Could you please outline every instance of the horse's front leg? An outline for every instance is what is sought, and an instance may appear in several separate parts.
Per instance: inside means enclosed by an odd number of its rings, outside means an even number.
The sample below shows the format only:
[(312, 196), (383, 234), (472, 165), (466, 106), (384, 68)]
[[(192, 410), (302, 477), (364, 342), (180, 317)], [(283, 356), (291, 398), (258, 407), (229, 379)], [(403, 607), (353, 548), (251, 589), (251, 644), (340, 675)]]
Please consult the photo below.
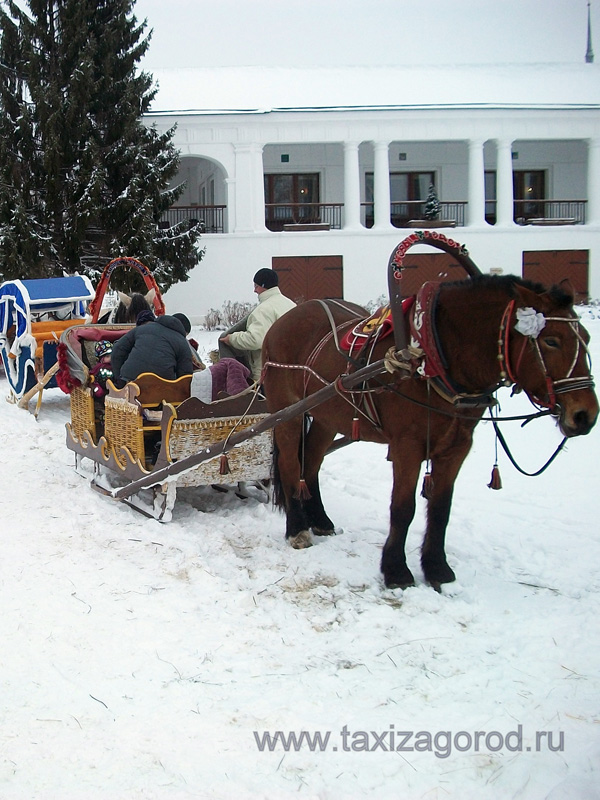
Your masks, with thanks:
[(393, 463), (393, 485), (390, 515), (390, 531), (382, 552), (381, 567), (386, 587), (404, 589), (414, 584), (414, 578), (406, 562), (405, 545), (409, 527), (414, 517), (416, 504), (415, 499), (415, 492), (422, 459), (420, 444), (411, 442), (407, 445), (405, 441), (404, 447), (391, 445), (389, 457)]
[(425, 579), (439, 592), (442, 584), (452, 582), (456, 579), (455, 573), (447, 563), (445, 551), (445, 536), (450, 515), (455, 482), (461, 467), (471, 447), (472, 439), (470, 435), (460, 445), (453, 448), (451, 455), (436, 456), (432, 457), (431, 490), (427, 508), (427, 523), (426, 532), (422, 547), (421, 563)]

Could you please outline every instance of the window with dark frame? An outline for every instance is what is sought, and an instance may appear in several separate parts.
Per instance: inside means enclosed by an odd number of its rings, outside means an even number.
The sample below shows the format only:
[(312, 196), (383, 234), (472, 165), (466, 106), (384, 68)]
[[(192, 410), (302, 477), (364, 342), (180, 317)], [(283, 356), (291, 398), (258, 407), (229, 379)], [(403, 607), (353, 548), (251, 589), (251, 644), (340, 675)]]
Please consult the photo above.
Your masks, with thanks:
[(265, 201), (265, 224), (268, 229), (274, 231), (282, 231), (285, 224), (303, 224), (320, 222), (319, 196), (320, 192), (318, 173), (275, 173), (264, 175)]

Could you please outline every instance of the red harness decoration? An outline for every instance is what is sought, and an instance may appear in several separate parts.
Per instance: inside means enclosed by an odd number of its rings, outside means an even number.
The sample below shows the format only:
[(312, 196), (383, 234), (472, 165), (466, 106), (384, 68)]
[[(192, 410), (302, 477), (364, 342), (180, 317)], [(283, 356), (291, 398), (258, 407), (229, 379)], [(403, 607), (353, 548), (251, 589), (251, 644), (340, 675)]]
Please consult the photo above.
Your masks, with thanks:
[(426, 355), (420, 371), (424, 377), (431, 378), (438, 377), (446, 383), (447, 387), (451, 388), (446, 381), (446, 371), (447, 367), (440, 352), (434, 325), (434, 312), (440, 283), (436, 282), (426, 282), (420, 289), (416, 297), (410, 328), (411, 336)]
[(471, 395), (452, 381), (447, 371), (447, 367), (438, 337), (435, 322), (435, 312), (440, 283), (431, 281), (424, 284), (418, 292), (410, 322), (411, 343), (421, 349), (424, 356), (416, 373), (427, 379), (431, 379), (432, 385), (441, 395), (451, 403), (455, 403), (459, 401), (477, 405), (481, 404), (489, 405), (489, 392)]
[[(370, 317), (362, 320), (347, 332), (339, 342), (340, 349), (349, 354), (354, 355), (360, 353), (367, 342), (377, 341), (390, 335), (393, 331), (393, 325), (390, 307), (386, 305), (377, 309)], [(407, 314), (415, 301), (414, 296), (403, 300), (402, 305), (403, 314)]]

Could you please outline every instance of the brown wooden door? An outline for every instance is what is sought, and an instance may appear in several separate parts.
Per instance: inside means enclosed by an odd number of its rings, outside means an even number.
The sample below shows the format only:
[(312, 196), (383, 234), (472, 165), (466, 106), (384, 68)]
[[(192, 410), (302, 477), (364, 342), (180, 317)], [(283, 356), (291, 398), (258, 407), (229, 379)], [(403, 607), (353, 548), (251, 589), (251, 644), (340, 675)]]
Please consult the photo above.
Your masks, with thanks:
[(450, 254), (443, 253), (435, 254), (415, 254), (409, 253), (405, 256), (401, 282), (401, 294), (403, 298), (415, 295), (423, 284), (428, 281), (437, 281), (442, 282), (462, 280), (469, 276), (466, 272), (454, 259)]
[(524, 278), (541, 284), (548, 287), (565, 279), (569, 280), (575, 291), (575, 303), (586, 303), (589, 298), (589, 250), (565, 250), (563, 251), (525, 251), (522, 258), (523, 268), (522, 273)]
[(272, 268), (279, 274), (279, 287), (282, 293), (298, 303), (306, 300), (330, 298), (343, 299), (343, 256), (288, 256), (288, 257), (272, 257)]

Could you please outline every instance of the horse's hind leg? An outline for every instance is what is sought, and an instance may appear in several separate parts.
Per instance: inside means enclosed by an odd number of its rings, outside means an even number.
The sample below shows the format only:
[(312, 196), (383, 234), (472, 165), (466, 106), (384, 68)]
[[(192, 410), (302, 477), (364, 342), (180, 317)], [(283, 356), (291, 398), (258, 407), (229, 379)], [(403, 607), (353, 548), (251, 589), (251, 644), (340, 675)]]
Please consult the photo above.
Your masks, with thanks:
[(276, 501), (279, 506), (284, 508), (286, 515), (286, 538), (294, 548), (299, 549), (311, 546), (311, 539), (307, 517), (303, 507), (301, 487), (301, 469), (299, 454), (303, 423), (302, 418), (279, 424), (275, 429), (276, 455), (275, 486)]
[(325, 536), (334, 534), (334, 524), (325, 511), (321, 497), (319, 481), (319, 472), (326, 453), (335, 437), (335, 431), (329, 430), (313, 419), (304, 441), (304, 477), (309, 496), (304, 499), (303, 506), (308, 524), (315, 535)]

